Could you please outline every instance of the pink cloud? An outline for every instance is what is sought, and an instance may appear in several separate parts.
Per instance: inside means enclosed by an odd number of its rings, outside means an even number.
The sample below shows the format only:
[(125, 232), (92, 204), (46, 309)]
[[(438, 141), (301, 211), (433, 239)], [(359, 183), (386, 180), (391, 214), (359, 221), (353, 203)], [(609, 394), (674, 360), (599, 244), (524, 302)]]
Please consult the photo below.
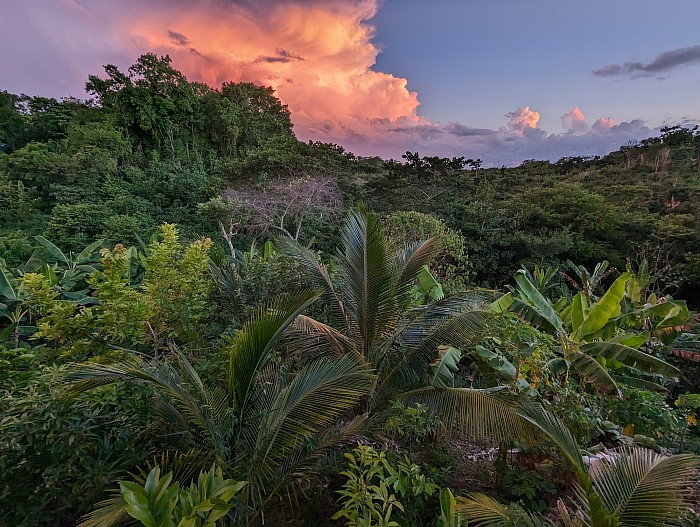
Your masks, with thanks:
[(562, 124), (569, 134), (579, 134), (588, 132), (589, 127), (582, 112), (579, 107), (574, 107), (568, 112), (561, 116)]
[(610, 117), (602, 117), (597, 119), (592, 126), (592, 129), (599, 132), (608, 131), (616, 124), (614, 120)]
[(515, 111), (511, 112), (506, 115), (509, 119), (507, 130), (517, 135), (523, 135), (527, 129), (536, 129), (541, 115), (535, 111), (530, 109), (528, 105), (517, 109)]

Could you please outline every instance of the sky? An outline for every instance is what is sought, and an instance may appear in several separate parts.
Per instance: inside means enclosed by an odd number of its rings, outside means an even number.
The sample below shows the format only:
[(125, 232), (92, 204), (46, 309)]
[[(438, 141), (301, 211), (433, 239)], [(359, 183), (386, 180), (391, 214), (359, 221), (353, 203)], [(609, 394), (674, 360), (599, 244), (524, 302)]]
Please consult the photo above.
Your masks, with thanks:
[(458, 156), (482, 159), (485, 166), (515, 165), (527, 159), (551, 159), (581, 155), (602, 155), (631, 141), (657, 135), (661, 126), (700, 124), (700, 33), (697, 29), (700, 12), (699, 0), (586, 0), (168, 0), (3, 0), (0, 18), (0, 90), (33, 95), (87, 97), (83, 88), (89, 74), (100, 74), (104, 64), (114, 64), (124, 71), (145, 51), (171, 55), (174, 66), (192, 80), (203, 81), (217, 88), (224, 81), (250, 81), (272, 87), (289, 109), (299, 139), (338, 143), (356, 154), (398, 158), (408, 150), (425, 155)]

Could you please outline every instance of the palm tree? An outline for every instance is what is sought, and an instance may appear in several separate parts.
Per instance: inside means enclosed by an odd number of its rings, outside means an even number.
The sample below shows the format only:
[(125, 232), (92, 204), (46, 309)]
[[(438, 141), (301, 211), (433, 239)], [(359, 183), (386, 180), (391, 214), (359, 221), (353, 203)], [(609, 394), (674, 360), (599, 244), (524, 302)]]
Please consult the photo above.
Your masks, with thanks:
[[(573, 437), (562, 421), (539, 406), (532, 406), (521, 409), (521, 415), (545, 434), (557, 447), (571, 465), (577, 478), (574, 488), (573, 505), (576, 510), (571, 510), (560, 500), (559, 505), (560, 519), (566, 527), (652, 527), (685, 525), (682, 518), (685, 511), (693, 504), (692, 485), (696, 480), (700, 466), (700, 457), (690, 454), (665, 456), (643, 448), (629, 448), (621, 450), (613, 461), (601, 461), (588, 468)], [(480, 494), (472, 494), (465, 498), (458, 498), (456, 508), (458, 515), (467, 520), (470, 527), (505, 527), (509, 525), (508, 511), (495, 500)]]
[[(74, 394), (116, 382), (133, 382), (148, 385), (154, 389), (160, 415), (178, 438), (181, 452), (192, 448), (196, 453), (181, 457), (188, 463), (195, 459), (203, 467), (214, 462), (222, 468), (227, 477), (247, 482), (242, 498), (254, 514), (261, 513), (274, 497), (295, 481), (295, 474), (308, 470), (316, 459), (330, 448), (357, 436), (362, 429), (364, 415), (348, 420), (341, 426), (332, 426), (349, 413), (361, 398), (371, 393), (376, 377), (367, 366), (348, 356), (312, 361), (294, 372), (275, 352), (275, 346), (285, 330), (308, 305), (316, 299), (316, 295), (308, 292), (291, 295), (262, 308), (223, 348), (229, 358), (224, 384), (204, 382), (183, 353), (171, 343), (169, 355), (160, 360), (137, 354), (128, 354), (116, 364), (86, 364), (79, 366), (69, 376), (68, 394)], [(102, 503), (102, 508), (88, 516), (82, 525), (108, 527), (124, 518), (122, 497), (116, 497)]]
[(372, 414), (387, 407), (392, 399), (399, 399), (411, 405), (419, 402), (425, 404), (447, 424), (461, 432), (503, 438), (522, 437), (528, 427), (515, 413), (516, 402), (503, 387), (485, 390), (453, 387), (453, 383), (444, 381), (454, 375), (448, 356), (439, 354), (439, 347), (469, 348), (477, 342), (493, 315), (491, 293), (475, 291), (460, 293), (425, 306), (414, 307), (412, 291), (423, 269), (435, 256), (439, 248), (438, 240), (430, 239), (405, 248), (397, 248), (385, 234), (377, 215), (366, 210), (349, 214), (334, 265), (338, 268), (338, 280), (333, 278), (329, 269), (313, 251), (288, 238), (281, 240), (281, 250), (295, 258), (309, 273), (316, 288), (321, 291), (329, 312), (329, 323), (325, 324), (304, 315), (298, 316), (288, 335), (290, 348), (303, 358), (350, 356), (376, 373), (376, 381), (369, 396), (364, 400), (362, 410)]

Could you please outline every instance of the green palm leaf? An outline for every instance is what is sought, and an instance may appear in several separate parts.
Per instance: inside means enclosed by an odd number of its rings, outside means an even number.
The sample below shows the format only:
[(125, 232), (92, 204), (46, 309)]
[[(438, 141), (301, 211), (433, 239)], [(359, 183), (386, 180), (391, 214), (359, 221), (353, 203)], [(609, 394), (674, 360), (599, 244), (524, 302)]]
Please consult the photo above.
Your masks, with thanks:
[(343, 290), (346, 312), (361, 337), (364, 356), (369, 357), (379, 339), (394, 322), (399, 312), (397, 298), (393, 293), (396, 282), (394, 263), (391, 259), (391, 248), (388, 244), (377, 215), (367, 212), (355, 212), (350, 215), (343, 233), (340, 259), (343, 276)]
[[(470, 527), (511, 527), (515, 525), (507, 508), (492, 498), (480, 493), (472, 493), (464, 497), (458, 497), (456, 500), (456, 510), (458, 517)], [(535, 516), (529, 516), (530, 521), (529, 525), (543, 525)]]
[(700, 458), (689, 454), (666, 457), (650, 450), (637, 448), (630, 451), (622, 451), (617, 459), (611, 462), (599, 462), (590, 469), (594, 489), (600, 496), (606, 508), (618, 515), (622, 526), (635, 527), (655, 527), (661, 525), (673, 526), (682, 525), (681, 512), (689, 507), (693, 502), (692, 485), (697, 478), (700, 467)]
[(212, 411), (212, 403), (217, 397), (202, 382), (185, 357), (178, 351), (177, 361), (181, 367), (180, 371), (167, 362), (138, 356), (127, 356), (121, 362), (114, 364), (104, 364), (90, 363), (79, 365), (65, 376), (69, 384), (65, 390), (66, 395), (74, 395), (100, 386), (104, 386), (119, 382), (141, 382), (152, 386), (169, 397), (171, 401), (165, 401), (160, 406), (166, 413), (170, 412), (170, 423), (187, 427), (182, 430), (194, 433), (199, 441), (210, 446), (215, 452), (225, 449), (223, 438)]
[(252, 318), (244, 326), (228, 344), (229, 362), (228, 389), (230, 401), (240, 410), (244, 407), (257, 377), (271, 358), (273, 348), (282, 334), (301, 312), (319, 297), (316, 293), (300, 292), (280, 298), (258, 310)]
[(397, 386), (416, 387), (416, 384), (426, 380), (429, 368), (435, 359), (435, 352), (439, 345), (445, 345), (466, 349), (472, 346), (476, 343), (487, 327), (487, 322), (494, 316), (491, 310), (491, 301), (487, 293), (476, 291), (456, 294), (415, 311), (414, 315), (401, 325), (393, 335), (386, 339), (377, 368), (380, 376), (379, 391), (390, 391)]
[(277, 242), (281, 250), (296, 260), (305, 269), (309, 272), (313, 287), (323, 292), (323, 297), (330, 312), (331, 322), (341, 327), (345, 327), (349, 330), (348, 322), (342, 297), (337, 291), (329, 272), (328, 268), (324, 263), (320, 261), (315, 253), (289, 237), (285, 236), (280, 238)]
[(457, 433), (480, 437), (488, 437), (503, 440), (521, 439), (534, 436), (533, 429), (526, 420), (521, 418), (518, 407), (519, 399), (502, 387), (489, 389), (451, 388), (439, 389), (432, 387), (424, 387), (400, 394), (396, 397), (410, 407), (418, 403), (424, 404), (445, 423), (447, 430), (455, 429)]

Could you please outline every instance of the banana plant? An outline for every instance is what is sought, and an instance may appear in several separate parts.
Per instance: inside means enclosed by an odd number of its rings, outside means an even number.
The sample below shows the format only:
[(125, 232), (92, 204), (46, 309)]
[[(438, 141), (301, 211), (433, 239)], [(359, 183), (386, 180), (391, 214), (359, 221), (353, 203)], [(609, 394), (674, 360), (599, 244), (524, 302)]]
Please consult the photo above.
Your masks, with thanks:
[(97, 270), (94, 265), (100, 257), (95, 254), (104, 242), (100, 239), (88, 245), (75, 255), (71, 252), (65, 253), (50, 241), (42, 236), (34, 236), (35, 240), (47, 251), (48, 258), (42, 267), (43, 272), (53, 284), (58, 283), (65, 292), (70, 292), (78, 285), (84, 282), (85, 277), (93, 273)]
[(569, 280), (589, 301), (598, 299), (594, 293), (600, 285), (603, 279), (604, 279), (616, 270), (613, 268), (609, 269), (609, 262), (606, 260), (597, 264), (592, 272), (588, 271), (583, 265), (577, 265), (567, 259), (567, 264), (574, 272), (580, 281), (580, 285), (572, 278), (566, 275)]
[[(618, 277), (597, 302), (592, 303), (591, 298), (581, 291), (572, 298), (571, 304), (558, 311), (539, 291), (524, 272), (520, 271), (515, 275), (519, 300), (511, 296), (511, 308), (529, 321), (551, 332), (558, 338), (561, 355), (550, 364), (552, 368), (566, 376), (572, 368), (584, 381), (592, 384), (603, 392), (620, 394), (617, 384), (606, 366), (614, 367), (623, 364), (648, 372), (674, 377), (680, 374), (676, 368), (662, 360), (638, 349), (649, 338), (649, 333), (631, 334), (617, 332), (617, 320), (621, 313), (621, 304), (625, 295), (625, 286), (632, 277), (632, 273), (625, 273)], [(501, 308), (508, 302), (500, 301)]]

